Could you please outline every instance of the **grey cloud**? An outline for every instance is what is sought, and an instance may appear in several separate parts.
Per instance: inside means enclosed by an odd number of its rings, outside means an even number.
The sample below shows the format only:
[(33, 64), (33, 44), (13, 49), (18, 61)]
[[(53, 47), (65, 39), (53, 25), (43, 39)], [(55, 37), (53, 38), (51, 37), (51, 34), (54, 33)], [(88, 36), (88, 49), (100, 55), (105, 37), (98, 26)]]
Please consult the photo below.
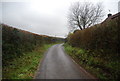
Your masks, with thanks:
[[(19, 7), (21, 6), (19, 5), (23, 3), (5, 3), (3, 5), (3, 23), (10, 25), (11, 25), (18, 28), (27, 30), (33, 32), (41, 34), (57, 36), (65, 37), (63, 36), (68, 32), (67, 29), (66, 27), (65, 29), (65, 23), (63, 23), (67, 21), (65, 20), (66, 21), (62, 20), (62, 19), (59, 15), (57, 16), (58, 15), (53, 16), (48, 14), (48, 15), (41, 14), (39, 13), (31, 12), (27, 10), (25, 11), (26, 10), (22, 7)], [(22, 6), (24, 6), (23, 4)]]
[[(0, 17), (2, 17), (2, 19), (0, 18), (0, 22), (1, 22), (1, 19), (3, 23), (10, 25), (20, 29), (23, 29), (28, 31), (30, 31), (35, 33), (38, 33), (38, 34), (50, 35), (50, 36), (59, 36), (59, 37), (64, 37), (68, 33), (68, 29), (67, 28), (69, 27), (67, 26), (67, 14), (68, 14), (68, 9), (69, 9), (69, 7), (71, 3), (79, 0), (59, 0), (59, 1), (57, 1), (55, 0), (55, 2), (52, 2), (48, 0), (50, 3), (47, 3), (47, 5), (46, 5), (46, 2), (43, 0), (45, 4), (45, 5), (41, 3), (42, 6), (43, 6), (43, 8), (40, 8), (41, 11), (40, 12), (38, 12), (34, 10), (29, 9), (29, 3), (26, 2), (24, 3), (24, 2), (4, 2), (2, 4), (0, 3), (0, 10), (2, 10), (2, 13), (0, 13)], [(113, 1), (114, 5), (110, 5), (108, 3), (112, 3), (112, 0), (109, 0), (110, 1), (106, 0), (105, 2), (104, 0), (101, 0), (104, 1), (104, 5), (105, 5), (106, 12), (107, 12), (108, 9), (110, 8), (112, 13), (117, 13), (117, 5), (115, 6), (115, 4), (117, 4), (117, 2), (119, 0)], [(50, 8), (54, 8), (54, 9), (49, 9), (49, 6), (51, 6)], [(44, 9), (45, 5), (48, 6)], [(94, 0), (90, 0), (90, 1), (94, 1)], [(46, 12), (44, 12), (46, 10)], [(41, 10), (44, 10), (44, 11)], [(107, 13), (106, 13), (107, 16)], [(1, 6), (1, 5), (3, 5)], [(34, 0), (33, 1), (34, 1)], [(41, 0), (42, 1), (42, 0)], [(53, 0), (54, 1), (54, 0)], [(97, 0), (96, 0), (97, 1)], [(107, 1), (108, 1), (108, 2)], [(50, 4), (50, 5), (49, 5)]]

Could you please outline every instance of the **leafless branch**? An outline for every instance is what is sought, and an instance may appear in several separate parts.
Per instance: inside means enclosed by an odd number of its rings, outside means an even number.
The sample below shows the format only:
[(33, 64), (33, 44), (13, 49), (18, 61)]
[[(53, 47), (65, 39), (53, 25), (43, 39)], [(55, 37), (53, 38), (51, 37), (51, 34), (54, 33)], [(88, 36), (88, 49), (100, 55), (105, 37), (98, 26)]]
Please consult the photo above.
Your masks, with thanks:
[(68, 18), (69, 24), (73, 29), (77, 27), (79, 27), (81, 30), (86, 28), (99, 22), (103, 16), (103, 10), (102, 5), (103, 4), (99, 3), (95, 5), (91, 3), (87, 2), (82, 3), (78, 2), (74, 3), (70, 8), (70, 10)]

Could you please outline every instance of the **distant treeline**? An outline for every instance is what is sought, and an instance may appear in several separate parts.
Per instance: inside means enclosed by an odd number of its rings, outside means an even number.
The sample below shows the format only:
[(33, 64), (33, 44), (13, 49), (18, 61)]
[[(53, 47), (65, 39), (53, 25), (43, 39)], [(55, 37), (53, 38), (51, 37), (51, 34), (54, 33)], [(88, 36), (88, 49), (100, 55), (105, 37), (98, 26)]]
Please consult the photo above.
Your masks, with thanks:
[(2, 53), (3, 61), (3, 65), (6, 65), (8, 61), (13, 59), (17, 57), (19, 57), (25, 52), (29, 52), (33, 50), (34, 49), (36, 48), (34, 47), (41, 46), (44, 44), (56, 43), (59, 42), (64, 41), (64, 39), (60, 38), (46, 36), (44, 35), (40, 35), (28, 32), (29, 31), (26, 31), (15, 28), (9, 26), (4, 24), (0, 24), (2, 25)]
[(115, 15), (114, 15), (109, 18), (108, 18), (103, 22), (100, 24), (95, 25), (89, 28), (87, 28), (83, 30), (76, 30), (75, 32), (68, 35), (67, 40), (70, 45), (75, 47), (79, 47), (85, 49), (95, 50), (103, 52), (107, 54), (113, 53), (118, 54), (120, 49), (120, 44), (119, 46), (120, 40), (120, 34), (119, 36), (120, 32), (120, 13), (119, 13)]

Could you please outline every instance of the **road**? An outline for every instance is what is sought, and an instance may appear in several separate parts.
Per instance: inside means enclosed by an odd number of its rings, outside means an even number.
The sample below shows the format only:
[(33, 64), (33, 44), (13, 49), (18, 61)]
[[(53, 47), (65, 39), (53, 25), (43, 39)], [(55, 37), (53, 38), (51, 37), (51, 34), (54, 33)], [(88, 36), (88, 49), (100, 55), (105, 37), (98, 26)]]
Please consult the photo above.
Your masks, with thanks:
[(40, 64), (40, 65), (37, 72), (35, 76), (35, 79), (94, 79), (94, 77), (93, 77), (82, 68), (72, 60), (70, 56), (67, 55), (64, 51), (62, 44), (58, 44), (54, 45), (50, 48), (49, 48), (44, 57), (44, 58)]

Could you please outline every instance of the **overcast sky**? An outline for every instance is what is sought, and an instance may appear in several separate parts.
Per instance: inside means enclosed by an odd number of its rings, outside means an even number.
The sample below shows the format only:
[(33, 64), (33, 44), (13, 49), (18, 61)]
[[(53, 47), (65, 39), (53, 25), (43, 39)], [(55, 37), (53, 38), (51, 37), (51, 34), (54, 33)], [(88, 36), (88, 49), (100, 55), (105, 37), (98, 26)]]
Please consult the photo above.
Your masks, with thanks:
[[(14, 27), (25, 30), (39, 34), (52, 36), (61, 37), (65, 37), (68, 33), (69, 32), (67, 22), (67, 18), (68, 12), (70, 5), (77, 1), (88, 1), (86, 0), (2, 0), (0, 4), (0, 11), (3, 13), (0, 13), (0, 22), (1, 22)], [(105, 14), (106, 15), (108, 14), (110, 9), (110, 14), (111, 13), (114, 14), (118, 12), (118, 1), (120, 0), (89, 0), (89, 1), (94, 3), (98, 2), (102, 2), (104, 6)], [(106, 16), (104, 17), (106, 18), (108, 16)]]

